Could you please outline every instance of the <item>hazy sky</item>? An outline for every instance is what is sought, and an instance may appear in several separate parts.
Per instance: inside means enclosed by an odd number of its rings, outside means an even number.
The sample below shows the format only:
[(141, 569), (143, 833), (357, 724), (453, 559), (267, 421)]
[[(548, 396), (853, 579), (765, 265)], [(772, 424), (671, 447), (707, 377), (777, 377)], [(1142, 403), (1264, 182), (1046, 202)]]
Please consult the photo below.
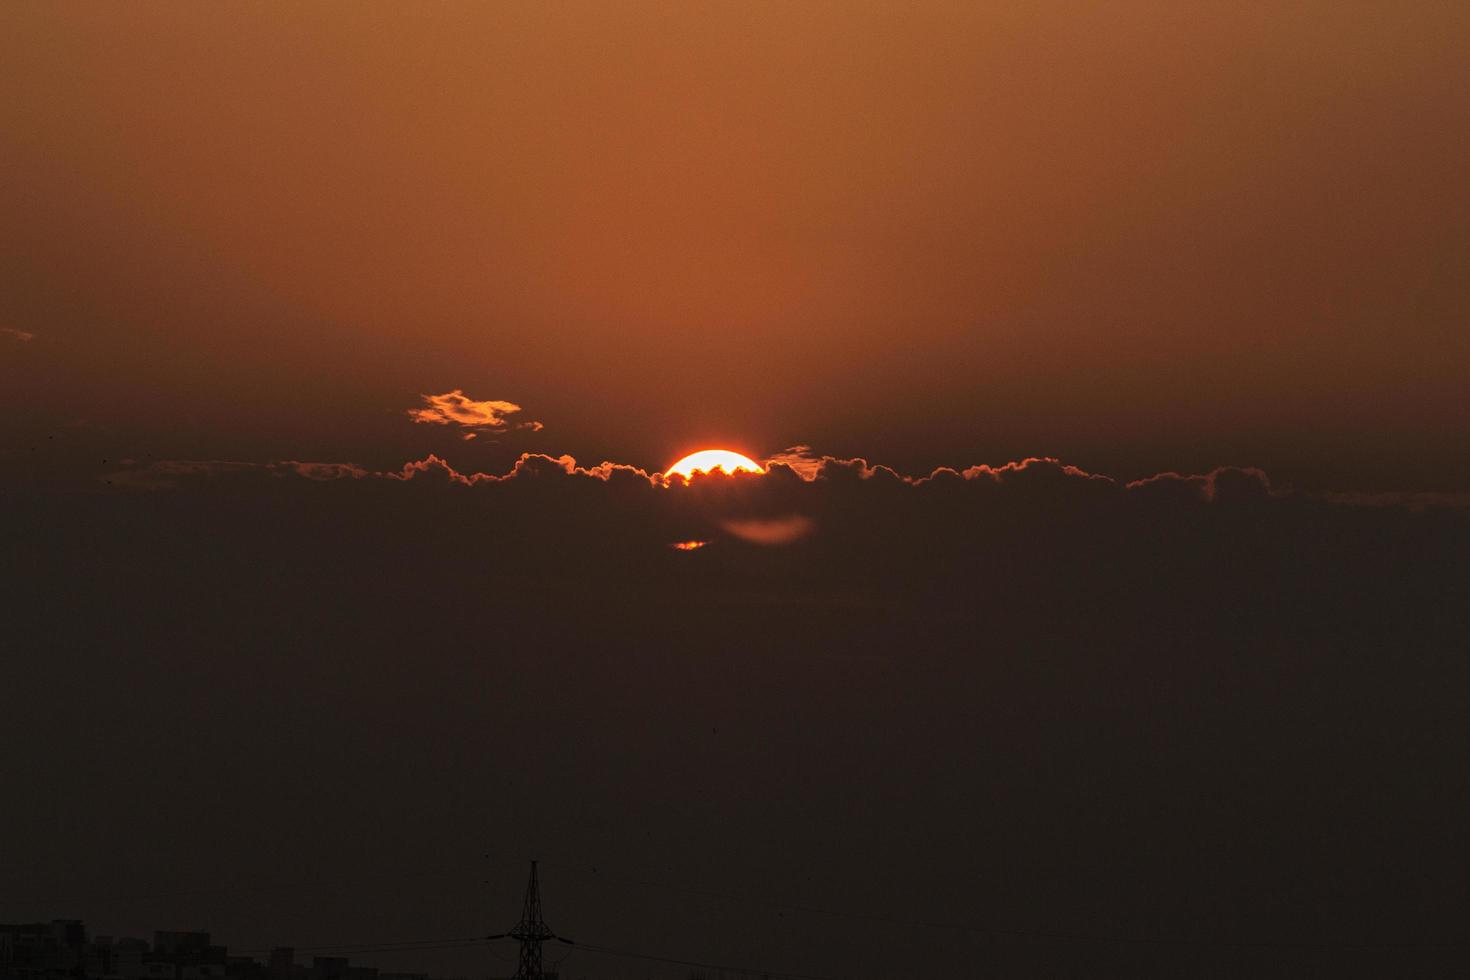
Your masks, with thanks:
[(1227, 463), (1261, 466), (1307, 487), (1467, 487), (1470, 262), (1469, 13), (1454, 3), (1124, 3), (217, 5), (8, 4), (0, 15), (3, 259), (0, 323), (35, 339), (0, 338), (8, 444), (66, 438), (79, 455), (347, 459), (383, 465), (423, 453), (428, 430), (404, 424), (419, 395), (452, 391), (521, 404), (546, 430), (458, 451), (471, 469), (526, 448), (656, 467), (711, 440), (763, 455), (797, 442), (919, 469), (1051, 454), (1125, 477)]

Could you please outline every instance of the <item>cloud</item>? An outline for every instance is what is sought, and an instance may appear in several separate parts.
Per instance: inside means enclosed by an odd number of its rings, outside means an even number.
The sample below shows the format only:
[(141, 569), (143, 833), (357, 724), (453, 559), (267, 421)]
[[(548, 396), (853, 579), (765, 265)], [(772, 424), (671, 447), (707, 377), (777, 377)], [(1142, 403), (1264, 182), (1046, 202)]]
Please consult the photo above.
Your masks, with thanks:
[(1170, 550), (1175, 539), (1220, 549), (1255, 538), (1287, 541), (1304, 528), (1359, 524), (1429, 511), (1454, 521), (1467, 503), (1462, 494), (1307, 494), (1276, 487), (1259, 469), (1225, 466), (1198, 475), (1169, 472), (1126, 483), (1045, 457), (908, 474), (858, 458), (817, 457), (793, 446), (794, 461), (772, 462), (765, 474), (703, 474), (670, 482), (637, 466), (606, 461), (585, 466), (569, 455), (523, 453), (503, 472), (461, 469), (437, 453), (383, 471), (348, 462), (203, 460), (168, 460), (121, 466), (104, 476), (112, 489), (151, 493), (190, 493), (244, 499), (257, 490), (269, 499), (286, 500), (295, 485), (314, 500), (395, 508), (393, 521), (415, 511), (415, 522), (499, 528), (494, 546), (502, 561), (538, 563), (555, 554), (572, 556), (592, 547), (611, 566), (652, 546), (667, 552), (670, 542), (723, 542), (735, 546), (701, 550), (725, 556), (793, 547), (793, 560), (814, 562), (824, 580), (882, 579), (901, 592), (961, 580), (990, 568), (1036, 568), (1039, 550), (1127, 568), (1137, 547)]
[[(768, 458), (767, 473), (697, 474), (691, 479), (670, 481), (635, 465), (607, 461), (584, 467), (573, 456), (523, 452), (506, 472), (462, 471), (437, 453), (407, 462), (397, 469), (378, 471), (353, 463), (286, 460), (263, 463), (227, 460), (163, 460), (144, 465), (125, 459), (126, 470), (108, 477), (131, 473), (138, 479), (206, 479), (250, 473), (315, 480), (378, 480), (404, 483), (418, 479), (466, 487), (567, 478), (636, 484), (646, 489), (663, 491), (676, 499), (716, 499), (731, 503), (787, 503), (846, 493), (848, 488), (866, 486), (874, 496), (888, 489), (910, 488), (920, 498), (956, 491), (984, 496), (1004, 495), (1036, 499), (1119, 499), (1127, 497), (1208, 504), (1265, 497), (1296, 496), (1273, 488), (1267, 475), (1260, 469), (1224, 466), (1199, 475), (1166, 472), (1125, 484), (1049, 457), (1032, 457), (999, 465), (978, 464), (963, 468), (939, 467), (923, 475), (906, 474), (864, 459), (814, 455), (803, 445)], [(1320, 495), (1321, 499), (1339, 503), (1426, 505), (1451, 505), (1465, 498), (1457, 494), (1358, 494), (1341, 492)], [(769, 521), (786, 520), (787, 513), (747, 518)]]
[(521, 406), (512, 402), (500, 400), (475, 400), (466, 395), (460, 388), (446, 393), (421, 395), (425, 407), (408, 410), (407, 414), (417, 423), (444, 425), (455, 425), (471, 430), (464, 435), (464, 439), (473, 439), (480, 431), (499, 432), (523, 429), (540, 432), (545, 426), (539, 421), (511, 422), (505, 417), (522, 411)]
[(1418, 512), (1434, 508), (1470, 509), (1470, 491), (1381, 491), (1375, 492), (1329, 491), (1319, 494), (1321, 499), (1338, 505), (1368, 507), (1398, 507)]
[(16, 342), (25, 343), (33, 341), (37, 335), (31, 332), (10, 327), (0, 327), (0, 334), (9, 338)]
[[(1099, 578), (1097, 588), (1113, 589), (1136, 573), (1132, 565), (1187, 546), (1222, 553), (1247, 540), (1269, 550), (1307, 528), (1320, 528), (1390, 521), (1426, 507), (1453, 520), (1454, 495), (1391, 498), (1380, 495), (1309, 495), (1273, 487), (1265, 472), (1252, 468), (1220, 467), (1203, 474), (1164, 473), (1127, 483), (1046, 457), (939, 469), (916, 476), (859, 458), (819, 457), (795, 446), (763, 474), (704, 474), (670, 482), (637, 466), (606, 461), (585, 466), (571, 456), (524, 452), (503, 472), (462, 469), (435, 453), (391, 469), (375, 469), (348, 462), (203, 460), (168, 460), (118, 467), (104, 477), (111, 488), (136, 492), (194, 494), (202, 499), (288, 501), (293, 493), (317, 506), (381, 508), (377, 521), (409, 522), (430, 540), (455, 527), (465, 534), (491, 535), (482, 545), (498, 567), (556, 568), (580, 576), (625, 565), (652, 548), (667, 555), (670, 542), (704, 541), (728, 546), (701, 549), (687, 569), (747, 559), (755, 570), (789, 552), (791, 561), (812, 569), (812, 588), (857, 583), (895, 595), (941, 588), (980, 575), (995, 589), (998, 574), (1020, 583), (1031, 577), (1093, 575), (1082, 568), (1118, 566), (1118, 576)], [(1179, 558), (1180, 568), (1194, 568), (1193, 556)]]
[(226, 478), (269, 478), (278, 479), (292, 476), (315, 482), (365, 478), (372, 474), (367, 469), (352, 463), (308, 462), (290, 460), (265, 463), (225, 460), (158, 460), (142, 466), (133, 458), (123, 458), (118, 461), (123, 469), (110, 472), (103, 477), (105, 483), (118, 488), (134, 490), (162, 490), (178, 488), (192, 483), (211, 482)]
[(1202, 475), (1185, 475), (1174, 472), (1166, 472), (1126, 484), (1126, 490), (1145, 496), (1163, 498), (1190, 499), (1208, 502), (1245, 500), (1267, 496), (1273, 493), (1269, 478), (1263, 471), (1257, 468), (1222, 466)]
[(307, 479), (321, 481), (345, 479), (362, 479), (370, 475), (368, 470), (355, 464), (347, 463), (337, 463), (286, 461), (272, 465), (272, 472), (290, 472)]
[(1271, 498), (1315, 499), (1341, 505), (1400, 506), (1410, 508), (1464, 506), (1469, 498), (1459, 493), (1334, 493), (1303, 495), (1273, 488), (1268, 476), (1260, 469), (1226, 466), (1201, 474), (1162, 473), (1126, 484), (1050, 458), (1033, 457), (1000, 465), (979, 464), (960, 469), (942, 466), (924, 475), (911, 475), (862, 459), (811, 455), (809, 447), (797, 446), (769, 458), (766, 474), (697, 474), (690, 481), (668, 481), (637, 466), (607, 461), (584, 467), (573, 456), (523, 452), (505, 473), (463, 471), (435, 453), (392, 470), (372, 470), (355, 463), (284, 460), (263, 463), (233, 460), (159, 460), (144, 465), (130, 459), (121, 459), (124, 469), (107, 473), (104, 479), (118, 486), (153, 489), (248, 475), (323, 481), (425, 482), (464, 487), (483, 487), (514, 482), (547, 486), (565, 480), (613, 483), (664, 493), (675, 507), (690, 502), (713, 502), (753, 511), (721, 521), (728, 532), (749, 541), (798, 538), (812, 531), (812, 523), (794, 511), (795, 504), (846, 498), (885, 497), (888, 492), (908, 490), (916, 500), (963, 494), (985, 498), (1048, 502), (1128, 499), (1205, 505)]
[(780, 465), (786, 467), (806, 479), (814, 479), (821, 468), (822, 458), (813, 454), (811, 445), (800, 444), (790, 447), (765, 459), (765, 465)]
[(552, 479), (566, 476), (583, 477), (605, 482), (630, 479), (651, 487), (657, 484), (654, 476), (639, 468), (605, 461), (593, 467), (580, 467), (571, 455), (555, 457), (537, 453), (523, 453), (505, 474), (492, 474), (481, 472), (466, 473), (457, 470), (446, 460), (434, 454), (420, 460), (407, 462), (400, 470), (368, 474), (390, 480), (409, 481), (416, 478), (431, 477), (438, 482), (469, 487), (502, 483), (514, 480), (528, 481)]
[(810, 446), (797, 444), (767, 458), (767, 466), (787, 469), (806, 482), (864, 480), (895, 481), (919, 487), (954, 480), (992, 487), (1028, 485), (1034, 487), (1044, 484), (1057, 485), (1074, 482), (1097, 490), (1116, 487), (1116, 481), (1105, 475), (1088, 472), (1050, 457), (1031, 457), (997, 466), (978, 464), (963, 468), (939, 467), (926, 474), (908, 476), (882, 464), (872, 464), (860, 457), (846, 458), (815, 454)]
[(159, 460), (140, 466), (130, 459), (119, 460), (124, 469), (108, 473), (103, 479), (108, 484), (120, 488), (136, 490), (156, 490), (177, 488), (185, 484), (225, 476), (234, 476), (268, 471), (275, 465), (225, 460)]

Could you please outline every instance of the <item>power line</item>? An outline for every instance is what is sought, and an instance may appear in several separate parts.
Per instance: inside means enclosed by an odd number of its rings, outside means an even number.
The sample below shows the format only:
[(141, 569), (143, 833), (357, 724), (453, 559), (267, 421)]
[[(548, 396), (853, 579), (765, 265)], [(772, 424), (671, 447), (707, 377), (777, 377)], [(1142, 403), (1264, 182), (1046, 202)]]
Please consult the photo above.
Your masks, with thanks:
[(347, 880), (326, 881), (246, 880), (238, 883), (170, 891), (123, 894), (86, 894), (68, 896), (14, 897), (0, 897), (0, 905), (11, 906), (25, 904), (33, 905), (66, 906), (103, 902), (133, 902), (163, 899), (267, 893), (294, 893), (305, 892), (332, 893), (357, 890), (367, 881), (399, 882), (409, 879), (464, 877), (468, 875), (464, 865), (424, 870), (396, 870), (355, 874), (348, 872)]
[[(410, 950), (462, 948), (480, 945), (486, 942), (485, 936), (438, 939), (407, 940), (371, 943), (345, 943), (321, 945), (287, 947), (299, 952), (368, 953), (406, 951)], [(275, 947), (240, 949), (241, 955), (264, 954), (271, 952)]]
[(1470, 940), (1352, 942), (1330, 942), (1310, 940), (1257, 940), (1101, 935), (1007, 928), (955, 921), (924, 920), (783, 902), (608, 873), (596, 868), (542, 860), (543, 864), (560, 870), (653, 888), (782, 910), (898, 926), (929, 928), (987, 935), (998, 935), (1041, 942), (1083, 945), (1138, 945), (1214, 948), (1260, 949), (1399, 949), (1470, 948)]
[(361, 954), (374, 955), (405, 952), (420, 952), (464, 949), (481, 946), (483, 941), (472, 943), (409, 945), (394, 947), (355, 947), (335, 948), (328, 951), (333, 955), (342, 957)]
[[(766, 977), (772, 980), (836, 980), (836, 978), (767, 969), (712, 963), (587, 943), (555, 937), (570, 948), (567, 955), (578, 951), (731, 972), (739, 975)], [(408, 940), (380, 943), (356, 943), (293, 947), (296, 952), (328, 952), (336, 954), (374, 954), (407, 951), (426, 951), (480, 947), (490, 948), (492, 942), (511, 938), (507, 936), (493, 937), (469, 937), (454, 939)], [(241, 950), (242, 954), (269, 953), (269, 949)]]
[(620, 949), (592, 944), (574, 943), (563, 940), (579, 950), (615, 956), (716, 970), (747, 976), (754, 976), (779, 980), (836, 980), (831, 977), (710, 963)]

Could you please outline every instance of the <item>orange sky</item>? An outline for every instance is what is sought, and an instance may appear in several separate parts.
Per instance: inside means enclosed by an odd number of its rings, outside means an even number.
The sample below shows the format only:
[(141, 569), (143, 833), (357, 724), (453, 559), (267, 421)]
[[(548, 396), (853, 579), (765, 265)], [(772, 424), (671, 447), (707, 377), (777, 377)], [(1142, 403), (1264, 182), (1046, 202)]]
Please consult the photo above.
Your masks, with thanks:
[[(1124, 477), (1227, 463), (1266, 466), (1279, 479), (1337, 487), (1469, 487), (1470, 154), (1464, 135), (1470, 108), (1470, 12), (1449, 3), (861, 3), (824, 4), (68, 5), (7, 5), (0, 11), (2, 327), (0, 363), (9, 464), (38, 439), (63, 438), (87, 454), (346, 459), (385, 464), (455, 445), (467, 468), (524, 449), (658, 466), (706, 442), (764, 454), (798, 442), (915, 469), (1050, 454)], [(473, 441), (406, 419), (423, 395), (461, 390), (472, 399), (510, 401), (546, 426)]]

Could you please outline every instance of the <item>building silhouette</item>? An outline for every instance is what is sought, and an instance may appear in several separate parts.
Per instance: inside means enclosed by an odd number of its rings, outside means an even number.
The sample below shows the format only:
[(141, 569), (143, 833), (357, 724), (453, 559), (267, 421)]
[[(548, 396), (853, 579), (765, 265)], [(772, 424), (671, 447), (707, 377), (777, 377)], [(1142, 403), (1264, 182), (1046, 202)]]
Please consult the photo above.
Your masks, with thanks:
[(380, 971), (375, 967), (353, 966), (345, 956), (314, 957), (309, 965), (297, 962), (294, 948), (274, 947), (263, 961), (248, 955), (230, 956), (226, 947), (212, 943), (210, 933), (201, 931), (156, 931), (151, 942), (140, 939), (99, 936), (89, 939), (82, 920), (53, 920), (47, 923), (0, 924), (0, 980), (432, 980), (427, 974)]

